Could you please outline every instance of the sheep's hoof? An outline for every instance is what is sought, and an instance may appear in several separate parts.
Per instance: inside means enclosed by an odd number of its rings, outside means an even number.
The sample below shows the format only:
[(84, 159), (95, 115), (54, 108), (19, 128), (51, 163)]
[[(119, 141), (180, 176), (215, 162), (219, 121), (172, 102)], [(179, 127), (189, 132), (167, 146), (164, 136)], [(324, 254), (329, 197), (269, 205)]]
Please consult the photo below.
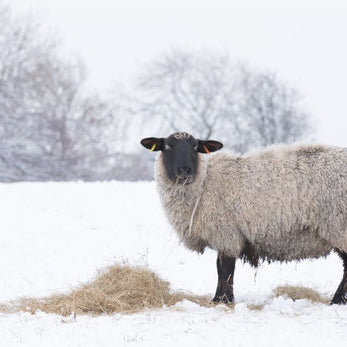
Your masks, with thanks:
[(212, 300), (212, 302), (217, 304), (222, 303), (229, 305), (233, 304), (234, 302), (234, 296), (225, 294), (221, 296), (215, 296)]
[(345, 305), (347, 302), (347, 294), (343, 296), (334, 296), (334, 297), (331, 302), (330, 305), (336, 304), (341, 305)]

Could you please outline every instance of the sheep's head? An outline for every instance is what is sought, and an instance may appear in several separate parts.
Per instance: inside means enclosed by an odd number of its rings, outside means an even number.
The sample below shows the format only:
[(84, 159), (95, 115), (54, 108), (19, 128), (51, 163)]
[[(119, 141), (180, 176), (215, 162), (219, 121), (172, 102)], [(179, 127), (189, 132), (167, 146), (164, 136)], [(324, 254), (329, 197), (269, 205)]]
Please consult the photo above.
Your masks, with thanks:
[(174, 182), (184, 185), (189, 184), (193, 182), (198, 169), (198, 153), (208, 154), (222, 148), (223, 144), (217, 141), (209, 140), (200, 140), (196, 139), (190, 134), (179, 132), (180, 133), (175, 133), (166, 138), (154, 138), (156, 137), (145, 138), (141, 140), (141, 144), (146, 148), (152, 151), (162, 151), (164, 164), (168, 177)]

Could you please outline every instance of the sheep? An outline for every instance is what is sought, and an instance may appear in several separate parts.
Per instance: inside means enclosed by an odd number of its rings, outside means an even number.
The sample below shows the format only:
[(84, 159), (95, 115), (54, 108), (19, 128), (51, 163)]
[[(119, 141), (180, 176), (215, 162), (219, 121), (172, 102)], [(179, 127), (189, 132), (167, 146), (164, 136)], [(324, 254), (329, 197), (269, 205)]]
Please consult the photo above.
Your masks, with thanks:
[(205, 155), (223, 148), (223, 143), (211, 140), (199, 140), (186, 133), (175, 133), (166, 138), (143, 138), (141, 144), (152, 151), (160, 151), (155, 164), (155, 177), (162, 205), (169, 221), (186, 247), (202, 254), (207, 247), (217, 251), (217, 263), (218, 283), (213, 302), (234, 303), (233, 280), (236, 259), (241, 259), (256, 267), (263, 260), (284, 262), (326, 256), (334, 249), (342, 259), (344, 267), (343, 278), (332, 300), (331, 304), (345, 304), (347, 300), (347, 148), (318, 145), (293, 145), (270, 148), (242, 156), (237, 156), (223, 152), (214, 154), (208, 157)]

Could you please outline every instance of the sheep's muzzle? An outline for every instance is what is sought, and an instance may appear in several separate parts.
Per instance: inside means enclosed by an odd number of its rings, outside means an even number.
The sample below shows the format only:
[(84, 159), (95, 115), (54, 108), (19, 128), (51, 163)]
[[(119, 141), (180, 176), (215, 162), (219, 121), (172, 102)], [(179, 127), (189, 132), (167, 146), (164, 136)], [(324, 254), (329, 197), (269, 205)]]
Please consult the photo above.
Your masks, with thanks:
[(176, 175), (176, 183), (179, 184), (184, 185), (188, 185), (192, 183), (194, 179), (194, 176), (192, 175)]

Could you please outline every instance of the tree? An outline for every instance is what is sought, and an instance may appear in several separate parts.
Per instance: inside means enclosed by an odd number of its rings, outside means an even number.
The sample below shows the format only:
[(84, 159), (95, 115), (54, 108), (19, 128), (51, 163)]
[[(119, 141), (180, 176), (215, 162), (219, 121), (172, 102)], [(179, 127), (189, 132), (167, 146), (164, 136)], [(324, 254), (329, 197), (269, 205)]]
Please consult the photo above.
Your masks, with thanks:
[(146, 117), (146, 124), (150, 118), (154, 120), (150, 124), (158, 122), (160, 128), (166, 132), (184, 130), (192, 133), (198, 137), (205, 138), (215, 137), (224, 141), (229, 148), (240, 152), (244, 152), (252, 148), (261, 147), (275, 143), (288, 143), (299, 139), (309, 131), (309, 116), (300, 107), (300, 99), (297, 92), (279, 79), (274, 73), (261, 71), (253, 71), (244, 64), (232, 62), (227, 55), (173, 52), (169, 54), (163, 55), (153, 62), (139, 78), (138, 86), (141, 94), (138, 111)]
[(44, 27), (31, 16), (19, 17), (13, 16), (10, 8), (4, 1), (0, 0), (0, 79), (0, 163), (2, 167), (0, 181), (33, 180), (103, 179), (106, 172), (109, 174), (115, 167), (112, 161), (115, 154), (111, 144), (119, 135), (117, 122), (120, 108), (117, 102), (110, 98), (100, 96), (86, 86), (86, 69), (77, 57), (67, 58), (62, 55), (62, 45), (59, 40), (44, 33)]
[(234, 147), (240, 152), (244, 152), (251, 148), (259, 148), (279, 143), (290, 143), (295, 142), (301, 139), (310, 132), (311, 128), (308, 113), (303, 110), (301, 106), (301, 98), (298, 92), (279, 79), (273, 72), (254, 72), (248, 69), (243, 69), (242, 79), (239, 87), (243, 98), (239, 99), (238, 108), (239, 110), (237, 118), (233, 125), (232, 129), (238, 136), (238, 140), (234, 143)]

